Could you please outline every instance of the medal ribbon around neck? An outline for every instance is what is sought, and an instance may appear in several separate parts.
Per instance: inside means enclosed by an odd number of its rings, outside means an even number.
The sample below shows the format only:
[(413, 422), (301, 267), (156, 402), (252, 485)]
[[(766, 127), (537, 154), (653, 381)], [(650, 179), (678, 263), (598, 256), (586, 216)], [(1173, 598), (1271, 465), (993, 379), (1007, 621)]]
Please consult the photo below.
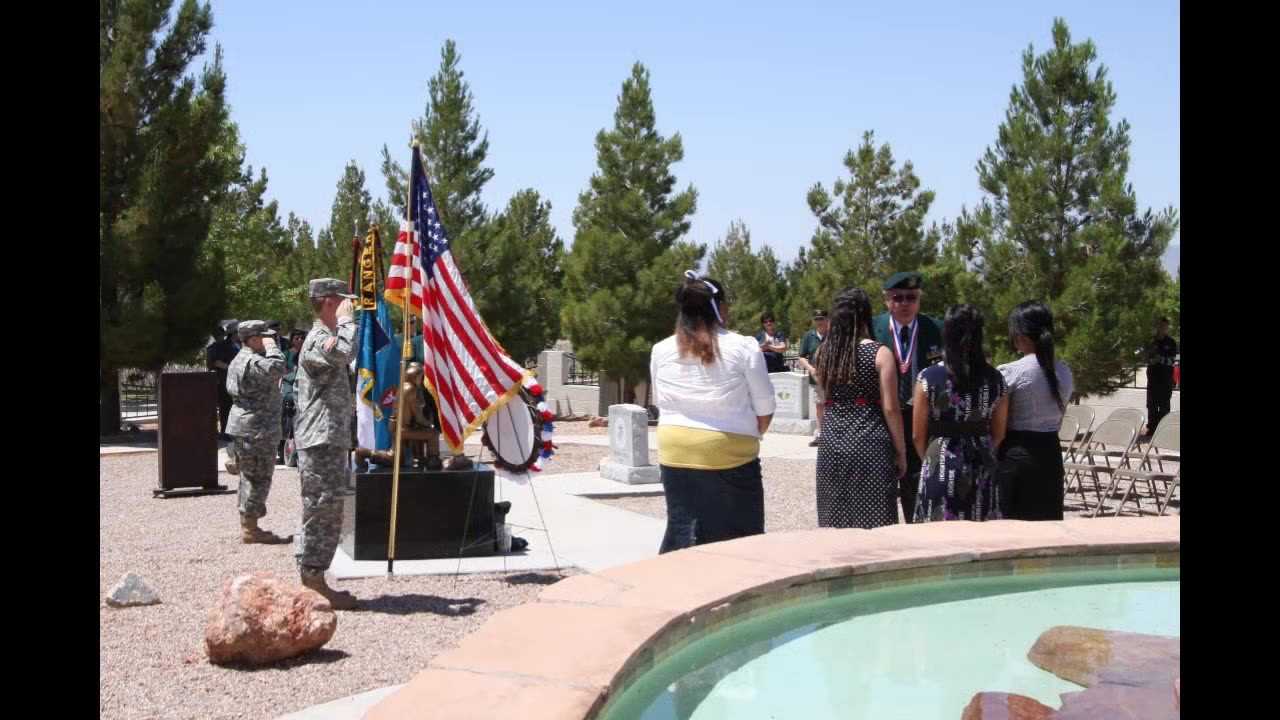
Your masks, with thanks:
[[(917, 320), (912, 322), (914, 326), (912, 332), (910, 346), (906, 350), (905, 355), (901, 346), (900, 329), (901, 327), (893, 317), (889, 317), (894, 344), (894, 349), (899, 365), (900, 373), (905, 374), (910, 371), (911, 361), (915, 354), (919, 330), (920, 326)], [(904, 363), (904, 356), (906, 359)]]

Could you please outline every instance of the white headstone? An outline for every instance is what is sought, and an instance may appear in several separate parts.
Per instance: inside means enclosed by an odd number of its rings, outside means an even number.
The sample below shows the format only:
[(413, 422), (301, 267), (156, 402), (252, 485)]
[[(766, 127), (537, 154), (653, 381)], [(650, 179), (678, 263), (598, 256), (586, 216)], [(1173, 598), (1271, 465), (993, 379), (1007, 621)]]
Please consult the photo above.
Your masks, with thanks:
[(612, 461), (630, 467), (649, 466), (648, 433), (648, 414), (645, 408), (632, 404), (617, 404), (609, 407), (610, 456)]
[(809, 388), (806, 374), (800, 373), (784, 372), (770, 374), (770, 379), (773, 385), (776, 404), (774, 418), (806, 419), (809, 417)]

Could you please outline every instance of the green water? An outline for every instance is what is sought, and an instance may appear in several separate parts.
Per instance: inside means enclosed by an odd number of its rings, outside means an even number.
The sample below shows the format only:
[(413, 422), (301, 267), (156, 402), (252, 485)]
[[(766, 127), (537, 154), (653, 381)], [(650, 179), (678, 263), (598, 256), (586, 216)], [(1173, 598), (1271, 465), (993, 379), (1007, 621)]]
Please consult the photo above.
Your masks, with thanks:
[(608, 709), (606, 720), (716, 720), (860, 718), (956, 719), (976, 691), (1016, 692), (1058, 708), (1059, 694), (1080, 688), (1032, 665), (1025, 656), (1041, 633), (1053, 625), (1079, 625), (1113, 630), (1180, 636), (1179, 568), (1116, 571), (1059, 572), (1042, 575), (966, 579), (859, 593), (783, 608), (756, 619), (737, 624), (697, 640), (634, 682)]

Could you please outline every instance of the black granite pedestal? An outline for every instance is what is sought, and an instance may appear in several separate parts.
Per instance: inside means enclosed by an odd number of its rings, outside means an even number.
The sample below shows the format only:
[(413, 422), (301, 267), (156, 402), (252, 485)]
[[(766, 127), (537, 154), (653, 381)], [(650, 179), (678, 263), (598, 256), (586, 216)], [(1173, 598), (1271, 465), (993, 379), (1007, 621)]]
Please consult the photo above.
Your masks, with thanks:
[[(494, 470), (488, 466), (477, 463), (472, 469), (431, 471), (402, 469), (400, 475), (395, 560), (403, 560), (495, 555), (496, 534), (494, 511)], [(346, 498), (340, 545), (353, 560), (386, 560), (389, 534), (392, 479), (391, 468), (378, 468), (355, 474), (355, 494)]]

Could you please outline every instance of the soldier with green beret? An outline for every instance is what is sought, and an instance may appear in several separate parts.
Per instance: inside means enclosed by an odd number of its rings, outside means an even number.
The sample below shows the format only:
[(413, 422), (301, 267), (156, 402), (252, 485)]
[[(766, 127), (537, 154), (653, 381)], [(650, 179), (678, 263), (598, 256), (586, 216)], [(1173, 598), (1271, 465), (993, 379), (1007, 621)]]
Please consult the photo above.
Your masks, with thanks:
[(886, 280), (882, 286), (888, 311), (873, 318), (873, 331), (876, 341), (886, 346), (892, 351), (898, 367), (898, 395), (900, 400), (907, 455), (907, 472), (899, 481), (900, 500), (905, 521), (910, 524), (914, 518), (921, 460), (916, 451), (912, 436), (913, 391), (916, 380), (920, 372), (931, 365), (942, 362), (942, 322), (920, 313), (923, 277), (919, 272), (897, 272)]

